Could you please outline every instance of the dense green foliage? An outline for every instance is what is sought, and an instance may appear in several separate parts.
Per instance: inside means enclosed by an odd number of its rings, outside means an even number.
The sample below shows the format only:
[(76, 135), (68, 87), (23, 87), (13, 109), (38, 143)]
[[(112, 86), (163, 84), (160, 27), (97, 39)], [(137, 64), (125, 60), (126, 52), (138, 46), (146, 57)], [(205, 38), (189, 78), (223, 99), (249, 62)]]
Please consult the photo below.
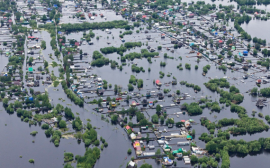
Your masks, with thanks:
[(73, 161), (74, 157), (73, 153), (67, 152), (65, 153), (64, 154), (64, 161), (66, 162)]
[(85, 152), (84, 156), (82, 156), (76, 155), (77, 164), (77, 168), (90, 168), (94, 167), (95, 164), (98, 158), (99, 160), (100, 156), (100, 149), (96, 147), (92, 148), (94, 149), (88, 148), (86, 148), (86, 152)]
[(83, 127), (81, 119), (78, 117), (76, 117), (74, 121), (73, 119), (72, 125), (73, 129), (77, 130), (75, 131), (80, 131), (82, 128)]
[(127, 29), (129, 26), (128, 27), (128, 22), (121, 20), (117, 20), (113, 21), (104, 22), (100, 22), (88, 23), (90, 22), (79, 23), (69, 24), (71, 23), (66, 24), (62, 24), (60, 30), (66, 32), (81, 31), (92, 29), (92, 30), (99, 29), (108, 29), (119, 28), (123, 28)]
[(84, 102), (83, 99), (80, 98), (68, 88), (66, 81), (63, 80), (61, 83), (62, 87), (67, 95), (69, 99), (70, 98), (76, 105), (82, 106), (80, 107), (84, 106)]
[(261, 91), (259, 92), (263, 95), (261, 96), (268, 97), (270, 96), (270, 88), (263, 88), (259, 90)]
[(185, 103), (182, 105), (185, 106), (187, 110), (188, 114), (192, 116), (193, 115), (198, 115), (202, 114), (202, 110), (198, 104), (199, 103), (196, 103), (194, 102), (189, 104)]
[(94, 61), (91, 62), (92, 67), (93, 66), (102, 67), (104, 65), (108, 65), (109, 63), (109, 59), (104, 57), (99, 51), (94, 51), (93, 53), (93, 57)]

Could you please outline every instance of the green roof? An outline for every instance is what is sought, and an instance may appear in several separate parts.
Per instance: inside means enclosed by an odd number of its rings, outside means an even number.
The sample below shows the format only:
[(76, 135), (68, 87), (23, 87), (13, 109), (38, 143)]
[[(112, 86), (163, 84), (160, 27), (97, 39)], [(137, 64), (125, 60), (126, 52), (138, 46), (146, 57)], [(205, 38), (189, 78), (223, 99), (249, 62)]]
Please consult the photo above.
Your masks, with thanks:
[(33, 68), (31, 67), (29, 67), (28, 70), (29, 72), (33, 72)]
[(188, 139), (192, 139), (192, 136), (188, 135), (187, 136), (186, 138)]
[(174, 150), (172, 153), (173, 155), (177, 153), (183, 153), (183, 152), (182, 148), (177, 149), (179, 150)]

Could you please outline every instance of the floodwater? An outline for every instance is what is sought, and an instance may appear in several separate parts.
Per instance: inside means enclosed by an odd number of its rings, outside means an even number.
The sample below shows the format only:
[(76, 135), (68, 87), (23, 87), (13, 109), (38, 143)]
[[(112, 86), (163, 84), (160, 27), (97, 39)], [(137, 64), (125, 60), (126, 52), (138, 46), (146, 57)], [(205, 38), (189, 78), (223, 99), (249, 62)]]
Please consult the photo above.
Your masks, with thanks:
[(252, 38), (255, 37), (263, 39), (266, 39), (267, 43), (269, 43), (270, 37), (269, 33), (267, 33), (268, 31), (269, 25), (270, 27), (269, 21), (266, 21), (254, 19), (252, 20), (247, 24), (245, 23), (240, 26), (247, 32), (247, 33), (251, 35)]
[[(135, 77), (144, 81), (144, 86), (142, 90), (135, 89), (134, 91), (144, 95), (149, 91), (159, 92), (152, 81), (158, 79), (163, 83), (161, 90), (165, 88), (172, 90), (168, 93), (172, 94), (178, 90), (182, 93), (188, 93), (191, 97), (180, 104), (198, 101), (202, 96), (206, 96), (214, 101), (219, 101), (219, 95), (207, 89), (202, 83), (208, 82), (210, 78), (220, 78), (227, 76), (231, 85), (235, 85), (245, 97), (244, 101), (240, 105), (246, 108), (249, 116), (251, 116), (252, 109), (267, 115), (269, 110), (269, 104), (262, 109), (257, 108), (254, 103), (257, 98), (252, 97), (245, 92), (255, 87), (255, 78), (249, 78), (242, 83), (243, 69), (238, 72), (233, 72), (228, 69), (225, 75), (223, 71), (217, 69), (214, 63), (202, 58), (198, 64), (195, 54), (187, 54), (191, 50), (184, 47), (180, 49), (176, 49), (174, 53), (166, 50), (167, 47), (172, 47), (169, 38), (161, 39), (160, 32), (152, 31), (146, 35), (143, 30), (139, 33), (135, 33), (138, 28), (135, 28), (132, 35), (127, 35), (123, 38), (127, 41), (141, 41), (144, 45), (140, 48), (130, 49), (123, 55), (133, 52), (140, 52), (140, 50), (147, 47), (146, 43), (153, 48), (157, 49), (157, 46), (161, 45), (162, 49), (159, 53), (160, 58), (152, 58), (152, 63), (148, 63), (145, 58), (132, 60), (132, 62), (145, 69), (145, 72), (136, 73), (131, 71), (131, 61), (127, 61), (127, 65), (123, 67), (122, 71), (116, 68), (112, 70), (110, 65), (99, 68), (95, 67), (89, 73), (96, 74), (113, 86), (116, 84), (122, 86), (124, 91), (127, 87), (130, 75), (134, 75)], [(61, 139), (59, 147), (55, 147), (45, 135), (43, 130), (38, 126), (30, 126), (22, 121), (15, 114), (11, 115), (7, 114), (0, 103), (0, 133), (2, 138), (0, 139), (1, 147), (0, 162), (1, 167), (34, 167), (38, 168), (57, 167), (63, 167), (63, 160), (64, 152), (71, 152), (75, 155), (83, 155), (85, 151), (84, 143), (78, 144), (76, 139)], [(90, 118), (92, 126), (97, 127), (98, 137), (102, 136), (110, 145), (101, 152), (101, 157), (97, 162), (95, 168), (106, 167), (125, 167), (127, 163), (134, 154), (134, 149), (131, 156), (127, 156), (127, 150), (132, 147), (131, 143), (123, 129), (119, 126), (112, 125), (101, 119), (101, 115), (91, 110), (97, 106), (85, 104), (83, 108), (77, 106), (67, 98), (60, 85), (56, 87), (46, 85), (35, 88), (35, 91), (45, 91), (46, 87), (53, 105), (59, 103), (72, 109), (73, 113), (80, 117), (85, 125)], [(191, 127), (196, 130), (195, 139), (199, 147), (205, 147), (205, 143), (198, 139), (202, 133), (208, 132), (206, 128), (201, 126), (199, 120), (201, 116), (205, 116), (213, 122), (223, 118), (238, 118), (237, 113), (231, 113), (229, 107), (224, 107), (220, 113), (210, 113), (210, 109), (204, 109), (202, 115), (198, 116), (190, 116), (180, 114), (179, 118), (172, 114), (180, 111), (179, 106), (167, 107), (167, 113), (176, 121), (192, 119), (197, 123)], [(94, 45), (83, 45), (79, 47), (89, 55), (83, 59), (91, 62), (93, 51), (109, 46), (119, 47), (122, 43), (119, 36), (121, 29), (113, 29), (110, 35), (100, 30), (94, 30), (95, 36), (99, 36), (100, 39), (93, 38)], [(231, 167), (252, 167), (249, 165), (264, 167), (268, 167), (270, 162), (267, 158), (269, 153), (264, 152), (255, 156), (248, 156), (241, 158), (234, 156), (230, 157), (231, 163)], [(53, 56), (53, 61), (48, 55), (53, 52), (50, 46), (50, 38), (49, 33), (43, 31), (34, 35), (46, 41), (47, 49), (42, 51), (43, 58), (50, 63), (54, 61), (59, 64), (62, 63)], [(267, 22), (263, 21), (252, 20), (247, 26), (243, 25), (246, 31), (252, 35), (263, 38), (264, 36), (259, 29), (255, 30), (255, 25), (259, 23), (264, 30), (267, 26)], [(243, 139), (247, 141), (257, 140), (261, 137), (269, 137), (268, 131), (251, 135), (231, 136), (231, 139)], [(180, 81), (186, 81), (200, 86), (202, 90), (198, 93), (194, 93), (193, 89), (179, 84)], [(166, 94), (164, 100), (157, 102), (165, 106), (170, 106), (174, 102)], [(66, 39), (75, 39), (79, 41), (82, 36), (82, 32), (68, 34)], [(153, 167), (161, 167), (161, 164), (156, 163), (153, 159), (147, 159), (149, 160), (139, 161), (138, 166), (145, 162), (153, 165)], [(120, 55), (113, 53), (104, 56), (112, 60), (116, 60), (120, 65)], [(206, 76), (202, 76), (202, 67), (208, 64), (212, 65)], [(8, 58), (3, 55), (0, 59), (1, 68), (7, 64)], [(144, 115), (149, 119), (155, 113), (155, 109), (149, 109)], [(172, 81), (173, 77), (177, 78), (178, 84), (174, 86), (164, 84)], [(115, 16), (109, 11), (104, 13), (108, 20), (113, 19)], [(59, 67), (52, 68), (50, 65), (50, 73), (52, 69), (57, 77)], [(167, 52), (169, 56), (175, 59), (166, 59), (162, 56)], [(181, 62), (184, 69), (181, 71), (176, 68)], [(191, 70), (185, 69), (185, 63), (191, 64)], [(177, 166), (185, 166), (183, 161), (177, 161)], [(38, 131), (38, 134), (34, 137), (29, 134), (33, 131)], [(255, 74), (255, 77), (266, 76), (261, 72)], [(160, 67), (160, 61), (166, 62), (166, 67)], [(160, 79), (159, 71), (161, 71), (165, 74), (164, 78)], [(116, 109), (128, 108), (125, 103), (121, 103), (122, 106)], [(64, 21), (71, 21), (70, 18), (63, 15)], [(112, 95), (113, 91), (105, 91), (105, 95)], [(27, 160), (34, 159), (36, 163), (30, 164)], [(269, 84), (263, 84), (260, 88), (269, 87)], [(145, 39), (147, 35), (151, 35), (151, 40)], [(136, 117), (127, 120), (136, 122)], [(157, 99), (152, 97), (147, 101), (153, 101)], [(94, 21), (104, 21), (99, 17)], [(31, 47), (36, 42), (28, 42)], [(43, 64), (36, 64), (34, 68), (41, 66)], [(199, 70), (195, 70), (195, 65), (199, 66)], [(174, 151), (178, 146), (172, 146)], [(253, 68), (249, 73), (256, 71)], [(94, 100), (92, 97), (86, 101)], [(121, 20), (121, 15), (116, 18)], [(39, 54), (35, 54), (33, 57), (39, 56)], [(151, 72), (148, 72), (148, 68), (151, 68)], [(92, 94), (84, 94), (90, 97)], [(172, 74), (168, 78), (167, 74)], [(140, 99), (134, 99), (135, 102)], [(175, 127), (170, 130), (176, 130)], [(69, 128), (72, 130), (70, 123)]]

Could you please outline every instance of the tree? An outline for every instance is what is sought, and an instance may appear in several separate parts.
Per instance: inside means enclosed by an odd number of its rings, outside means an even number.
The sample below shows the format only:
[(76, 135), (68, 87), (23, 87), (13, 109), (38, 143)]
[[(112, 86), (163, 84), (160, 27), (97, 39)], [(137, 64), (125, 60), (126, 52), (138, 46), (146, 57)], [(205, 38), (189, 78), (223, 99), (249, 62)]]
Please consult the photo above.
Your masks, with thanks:
[(265, 58), (268, 54), (268, 50), (267, 49), (263, 49), (262, 52), (262, 53), (264, 56)]
[(155, 153), (155, 155), (161, 155), (161, 151), (162, 150), (158, 149), (157, 150)]
[(257, 43), (258, 42), (258, 38), (256, 37), (253, 38), (253, 43)]
[(170, 118), (166, 120), (166, 125), (170, 124), (174, 124), (174, 120)]
[(159, 118), (157, 114), (154, 114), (152, 117), (152, 122), (157, 124), (159, 120)]
[(44, 14), (41, 20), (43, 20), (43, 22), (47, 21), (47, 18), (45, 14)]
[(158, 104), (156, 107), (156, 114), (159, 115), (161, 114), (161, 106)]
[(215, 153), (217, 148), (217, 144), (215, 142), (211, 141), (207, 143), (206, 146), (206, 150), (210, 153)]
[(6, 108), (8, 105), (8, 100), (9, 99), (5, 98), (3, 100), (3, 106)]
[(249, 43), (247, 47), (248, 49), (249, 52), (251, 48), (251, 45)]
[(74, 115), (71, 110), (71, 109), (67, 107), (64, 109), (65, 113), (65, 117), (70, 119), (74, 119)]
[(44, 124), (40, 127), (43, 129), (47, 129), (45, 130), (49, 129), (49, 125), (48, 124)]
[(135, 88), (131, 85), (133, 84), (128, 84), (128, 91), (133, 91), (134, 89)]
[(251, 89), (251, 94), (253, 95), (257, 95), (258, 91), (258, 88), (257, 87), (253, 87), (255, 88)]
[[(207, 165), (204, 161), (201, 165), (201, 168), (207, 168)], [(222, 168), (223, 168), (223, 167), (222, 166)]]
[(218, 153), (215, 155), (215, 158), (218, 162), (220, 159), (220, 154)]
[(66, 128), (66, 122), (63, 120), (62, 119), (59, 123), (59, 128)]
[(145, 119), (143, 119), (138, 123), (142, 126), (146, 126), (148, 123), (147, 119), (143, 118)]
[(176, 125), (176, 127), (180, 127), (184, 125), (184, 123), (182, 122), (177, 122)]
[(118, 120), (118, 116), (115, 114), (114, 113), (111, 117), (111, 122), (114, 124), (116, 124)]
[(46, 42), (43, 40), (41, 43), (41, 47), (42, 49), (46, 49)]
[(163, 124), (165, 119), (164, 118), (163, 114), (160, 118), (160, 123)]
[(127, 152), (129, 155), (132, 153), (132, 150), (129, 148)]
[(75, 168), (69, 163), (65, 165), (64, 168)]
[(44, 64), (44, 68), (47, 68), (48, 67), (48, 63), (45, 59)]
[(190, 158), (192, 164), (199, 162), (198, 161), (198, 159), (196, 155), (191, 155)]
[(169, 159), (174, 160), (175, 158), (172, 153), (169, 153)]
[(114, 87), (114, 91), (116, 95), (118, 92), (118, 88), (116, 84)]
[(257, 51), (255, 48), (253, 51), (253, 55), (255, 55), (256, 56), (258, 52)]
[(79, 117), (76, 117), (74, 121), (72, 123), (73, 130), (74, 128), (76, 131), (80, 131), (82, 128), (83, 127), (82, 122)]
[(227, 53), (230, 58), (232, 55), (233, 55), (231, 51), (227, 51), (229, 52)]

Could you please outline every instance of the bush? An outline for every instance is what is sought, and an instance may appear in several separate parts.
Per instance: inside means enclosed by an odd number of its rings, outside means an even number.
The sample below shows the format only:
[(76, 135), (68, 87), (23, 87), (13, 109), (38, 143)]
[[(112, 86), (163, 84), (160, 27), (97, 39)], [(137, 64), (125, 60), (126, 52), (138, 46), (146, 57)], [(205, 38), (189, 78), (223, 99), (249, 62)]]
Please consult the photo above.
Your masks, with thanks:
[(132, 150), (129, 148), (127, 152), (129, 155), (132, 153)]
[(30, 159), (29, 162), (30, 163), (34, 163), (34, 159)]
[(44, 124), (40, 127), (43, 129), (49, 129), (49, 125), (48, 124)]
[(72, 161), (73, 161), (74, 157), (73, 153), (66, 152), (68, 153), (64, 153), (64, 160), (65, 162)]
[(32, 131), (30, 134), (30, 135), (34, 136), (39, 132), (35, 131)]
[(191, 65), (187, 63), (186, 62), (185, 67), (186, 69), (190, 70), (191, 69)]
[(99, 146), (100, 145), (100, 141), (99, 140), (95, 140), (94, 144), (95, 146)]

